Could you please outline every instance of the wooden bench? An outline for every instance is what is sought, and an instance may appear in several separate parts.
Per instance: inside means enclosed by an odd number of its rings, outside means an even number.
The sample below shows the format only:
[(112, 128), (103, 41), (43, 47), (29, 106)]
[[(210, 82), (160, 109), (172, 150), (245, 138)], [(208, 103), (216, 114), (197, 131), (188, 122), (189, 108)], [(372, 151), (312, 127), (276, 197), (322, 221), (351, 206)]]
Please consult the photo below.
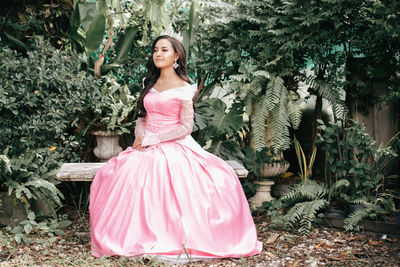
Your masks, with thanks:
[[(64, 163), (59, 170), (57, 175), (57, 179), (61, 181), (85, 181), (89, 182), (92, 181), (96, 173), (100, 168), (106, 164), (106, 162), (101, 162), (99, 163)], [(229, 160), (225, 162), (232, 167), (239, 179), (240, 178), (246, 178), (248, 174), (248, 170), (246, 168), (236, 161)]]

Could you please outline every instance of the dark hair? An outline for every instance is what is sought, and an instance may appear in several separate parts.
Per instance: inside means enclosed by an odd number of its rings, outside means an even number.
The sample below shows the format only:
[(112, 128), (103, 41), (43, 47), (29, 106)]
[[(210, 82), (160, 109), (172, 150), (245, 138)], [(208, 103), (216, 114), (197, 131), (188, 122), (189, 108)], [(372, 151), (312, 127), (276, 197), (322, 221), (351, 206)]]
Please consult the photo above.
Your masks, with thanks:
[(146, 111), (144, 107), (144, 101), (143, 103), (144, 98), (149, 91), (159, 78), (160, 74), (160, 70), (154, 65), (153, 58), (154, 49), (157, 42), (162, 39), (167, 39), (171, 43), (174, 50), (179, 56), (177, 62), (179, 66), (175, 71), (178, 76), (190, 84), (190, 80), (187, 73), (186, 60), (186, 54), (185, 49), (181, 42), (175, 38), (167, 35), (163, 35), (156, 38), (153, 42), (151, 49), (151, 54), (147, 62), (146, 66), (148, 71), (146, 76), (144, 80), (144, 87), (140, 95), (137, 103), (138, 113), (138, 117), (146, 117)]

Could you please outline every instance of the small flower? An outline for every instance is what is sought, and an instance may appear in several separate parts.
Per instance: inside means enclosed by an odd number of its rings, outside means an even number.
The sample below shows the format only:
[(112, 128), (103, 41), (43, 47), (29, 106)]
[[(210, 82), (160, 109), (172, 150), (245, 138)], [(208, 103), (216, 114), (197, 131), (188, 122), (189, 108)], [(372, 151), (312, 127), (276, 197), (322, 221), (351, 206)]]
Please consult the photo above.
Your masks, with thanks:
[(57, 114), (59, 111), (59, 109), (56, 109)]
[(37, 90), (35, 90), (34, 93), (37, 94), (40, 92)]
[(52, 151), (56, 149), (56, 147), (54, 146), (51, 147), (47, 150)]

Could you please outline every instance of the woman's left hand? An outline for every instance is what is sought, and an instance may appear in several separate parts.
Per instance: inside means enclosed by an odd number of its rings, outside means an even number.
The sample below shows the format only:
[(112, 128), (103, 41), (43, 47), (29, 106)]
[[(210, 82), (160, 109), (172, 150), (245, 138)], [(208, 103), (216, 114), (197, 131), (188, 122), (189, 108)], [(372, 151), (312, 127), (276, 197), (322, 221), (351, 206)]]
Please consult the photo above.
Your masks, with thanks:
[(140, 137), (136, 137), (132, 146), (134, 148), (140, 151), (144, 151), (147, 147), (146, 146), (142, 146), (143, 136), (138, 136)]

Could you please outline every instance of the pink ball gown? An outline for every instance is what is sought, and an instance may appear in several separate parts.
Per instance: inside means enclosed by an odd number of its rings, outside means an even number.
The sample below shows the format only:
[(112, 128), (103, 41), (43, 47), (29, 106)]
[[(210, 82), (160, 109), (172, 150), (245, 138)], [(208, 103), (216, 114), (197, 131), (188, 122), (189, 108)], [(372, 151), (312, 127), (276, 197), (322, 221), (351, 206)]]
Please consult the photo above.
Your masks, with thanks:
[(256, 229), (251, 215), (248, 203), (236, 174), (231, 167), (218, 157), (202, 149), (190, 135), (193, 124), (193, 111), (191, 99), (196, 91), (196, 84), (159, 92), (152, 88), (143, 100), (147, 113), (145, 120), (138, 120), (135, 131), (137, 135), (144, 135), (143, 144), (149, 146), (144, 152), (129, 147), (111, 160), (97, 172), (91, 186), (90, 199), (90, 211), (92, 255), (98, 257), (105, 255), (116, 255), (129, 257), (154, 256), (167, 260), (172, 259), (187, 258), (186, 253), (193, 259), (201, 258), (245, 257), (260, 253), (263, 244), (257, 240)]

